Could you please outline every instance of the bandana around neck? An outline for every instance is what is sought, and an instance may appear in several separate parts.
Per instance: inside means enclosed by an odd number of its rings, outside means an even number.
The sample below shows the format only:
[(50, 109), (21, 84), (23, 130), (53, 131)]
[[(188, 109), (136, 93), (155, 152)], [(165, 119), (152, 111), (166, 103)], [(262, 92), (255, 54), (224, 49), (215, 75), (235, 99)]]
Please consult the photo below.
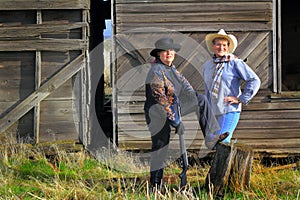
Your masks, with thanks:
[(217, 63), (228, 62), (237, 58), (238, 57), (232, 54), (225, 54), (225, 55), (221, 57), (216, 57), (214, 54), (213, 59), (214, 63)]
[(227, 54), (221, 57), (216, 57), (214, 54), (213, 60), (216, 65), (215, 72), (213, 78), (213, 80), (211, 88), (211, 97), (215, 99), (218, 99), (219, 89), (221, 82), (222, 73), (224, 68), (224, 63), (227, 62), (228, 62), (238, 57), (234, 56), (236, 55), (231, 54)]

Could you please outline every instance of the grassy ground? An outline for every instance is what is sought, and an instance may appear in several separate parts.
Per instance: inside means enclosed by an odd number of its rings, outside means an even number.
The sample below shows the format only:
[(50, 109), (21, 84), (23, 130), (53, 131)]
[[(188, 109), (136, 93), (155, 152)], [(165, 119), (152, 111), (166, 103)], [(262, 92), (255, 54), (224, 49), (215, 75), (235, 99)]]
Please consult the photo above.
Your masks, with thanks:
[[(25, 144), (16, 146), (8, 144), (1, 148), (0, 158), (0, 199), (64, 199), (68, 200), (97, 199), (128, 199), (132, 200), (137, 199), (213, 199), (214, 197), (204, 188), (205, 178), (208, 172), (210, 165), (205, 163), (201, 166), (190, 166), (188, 172), (188, 186), (185, 192), (178, 192), (180, 167), (175, 163), (171, 164), (166, 168), (165, 177), (165, 186), (161, 192), (154, 193), (149, 189), (148, 178), (148, 165), (144, 163), (140, 163), (127, 153), (121, 152), (116, 152), (108, 156), (107, 152), (98, 152), (104, 155), (105, 159), (96, 160), (82, 149), (75, 152), (67, 152), (54, 145), (50, 147), (52, 152), (50, 156), (45, 154), (45, 148), (41, 149), (37, 147), (33, 148)], [(276, 163), (273, 163), (269, 166), (262, 165), (260, 160), (254, 160), (251, 176), (250, 188), (245, 191), (235, 191), (231, 188), (226, 190), (223, 199), (300, 199), (300, 173), (299, 166), (294, 164), (290, 165), (285, 169), (282, 167), (276, 168)]]

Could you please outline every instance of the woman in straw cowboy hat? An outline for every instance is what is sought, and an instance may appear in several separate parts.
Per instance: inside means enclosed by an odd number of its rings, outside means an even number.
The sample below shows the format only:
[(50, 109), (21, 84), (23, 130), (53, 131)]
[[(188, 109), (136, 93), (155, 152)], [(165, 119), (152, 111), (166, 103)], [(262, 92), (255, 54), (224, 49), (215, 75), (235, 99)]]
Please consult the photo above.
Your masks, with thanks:
[[(153, 187), (157, 187), (161, 186), (161, 182), (163, 175), (164, 167), (164, 163), (167, 153), (170, 137), (172, 127), (179, 129), (183, 127), (180, 117), (179, 104), (184, 101), (188, 103), (197, 114), (202, 132), (205, 134), (210, 134), (215, 132), (218, 128), (218, 124), (210, 108), (205, 95), (197, 94), (196, 92), (184, 76), (178, 72), (173, 63), (176, 53), (181, 49), (181, 45), (176, 43), (170, 38), (162, 38), (155, 42), (155, 48), (150, 53), (155, 59), (150, 69), (146, 79), (146, 99), (144, 107), (146, 121), (151, 135), (152, 147), (150, 163), (150, 182)], [(219, 135), (211, 141), (211, 148), (219, 141), (225, 138), (229, 133)]]
[[(218, 121), (220, 128), (219, 133), (228, 132), (231, 134), (222, 142), (229, 143), (240, 118), (240, 113), (242, 109), (242, 104), (248, 104), (258, 91), (261, 83), (259, 78), (253, 70), (242, 60), (233, 55), (238, 43), (236, 38), (234, 35), (228, 34), (222, 29), (218, 33), (208, 34), (205, 38), (208, 50), (213, 54), (213, 57), (204, 63), (203, 70), (203, 75), (205, 83), (205, 88), (206, 94)], [(241, 89), (241, 81), (246, 82), (242, 91)]]

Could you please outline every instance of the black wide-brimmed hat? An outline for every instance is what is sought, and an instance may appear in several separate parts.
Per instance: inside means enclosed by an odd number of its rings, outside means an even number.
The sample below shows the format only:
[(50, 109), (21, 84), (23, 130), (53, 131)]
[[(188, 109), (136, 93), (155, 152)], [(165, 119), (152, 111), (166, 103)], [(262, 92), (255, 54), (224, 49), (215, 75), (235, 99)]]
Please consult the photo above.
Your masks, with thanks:
[(155, 49), (153, 49), (150, 53), (151, 56), (156, 57), (157, 57), (157, 52), (163, 51), (165, 50), (174, 49), (176, 52), (180, 50), (181, 49), (181, 45), (176, 43), (175, 44), (172, 38), (162, 38), (158, 40), (155, 43)]

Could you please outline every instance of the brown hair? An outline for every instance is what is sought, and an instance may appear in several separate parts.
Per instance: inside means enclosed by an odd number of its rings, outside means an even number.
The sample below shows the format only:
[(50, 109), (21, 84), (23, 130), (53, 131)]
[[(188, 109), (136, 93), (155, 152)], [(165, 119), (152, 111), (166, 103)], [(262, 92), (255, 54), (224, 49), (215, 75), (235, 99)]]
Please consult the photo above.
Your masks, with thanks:
[(212, 42), (214, 45), (215, 43), (215, 41), (218, 40), (226, 40), (228, 43), (228, 47), (230, 45), (230, 41), (226, 38), (222, 37), (217, 37), (213, 39)]

